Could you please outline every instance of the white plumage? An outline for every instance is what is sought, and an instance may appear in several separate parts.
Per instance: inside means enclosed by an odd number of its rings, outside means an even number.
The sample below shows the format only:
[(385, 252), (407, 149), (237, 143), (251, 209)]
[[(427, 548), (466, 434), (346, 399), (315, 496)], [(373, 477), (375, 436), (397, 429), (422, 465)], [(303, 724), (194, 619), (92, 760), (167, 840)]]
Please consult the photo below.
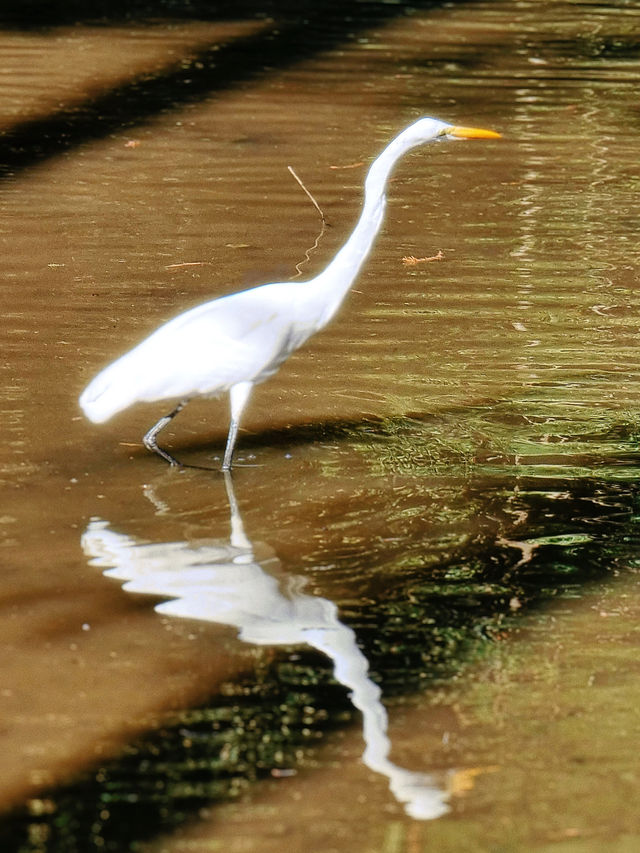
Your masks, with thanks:
[(323, 272), (307, 282), (283, 282), (264, 285), (216, 299), (186, 311), (162, 326), (137, 346), (99, 373), (81, 394), (79, 402), (86, 416), (95, 423), (101, 423), (135, 403), (172, 400), (178, 402), (173, 411), (161, 419), (143, 438), (145, 446), (173, 464), (180, 464), (157, 444), (156, 435), (193, 397), (215, 397), (229, 391), (231, 403), (231, 420), (222, 470), (230, 469), (241, 414), (253, 387), (273, 375), (284, 361), (314, 333), (326, 325), (336, 312), (355, 279), (372, 246), (384, 218), (386, 182), (395, 163), (409, 149), (436, 138), (496, 138), (499, 134), (481, 129), (457, 127), (429, 118), (423, 118), (408, 127), (393, 140), (373, 163), (366, 178), (362, 213), (349, 239)]

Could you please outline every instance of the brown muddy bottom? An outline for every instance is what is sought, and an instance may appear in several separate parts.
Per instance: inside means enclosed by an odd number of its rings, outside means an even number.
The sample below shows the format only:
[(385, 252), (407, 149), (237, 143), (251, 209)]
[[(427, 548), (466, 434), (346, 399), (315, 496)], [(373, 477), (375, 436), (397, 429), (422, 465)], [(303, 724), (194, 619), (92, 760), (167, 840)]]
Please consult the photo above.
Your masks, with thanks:
[[(158, 850), (439, 850), (636, 850), (638, 843), (638, 477), (637, 147), (635, 109), (638, 14), (628, 3), (508, 2), (248, 9), (219, 21), (197, 6), (189, 19), (159, 6), (152, 18), (86, 21), (14, 17), (2, 32), (4, 96), (0, 108), (3, 369), (0, 474), (6, 497), (2, 512), (2, 821), (2, 849), (23, 851)], [(143, 449), (140, 436), (165, 412), (162, 404), (135, 407), (99, 428), (83, 420), (76, 399), (91, 376), (173, 315), (210, 298), (264, 282), (316, 275), (345, 240), (357, 217), (367, 165), (397, 131), (424, 114), (501, 131), (503, 140), (434, 146), (408, 155), (393, 174), (384, 231), (337, 319), (255, 392), (240, 435), (233, 478), (219, 473), (227, 426), (227, 401), (191, 403), (163, 434), (167, 448), (190, 467), (173, 471)], [(292, 166), (321, 206), (330, 225), (309, 255), (320, 228), (319, 215), (286, 168)]]

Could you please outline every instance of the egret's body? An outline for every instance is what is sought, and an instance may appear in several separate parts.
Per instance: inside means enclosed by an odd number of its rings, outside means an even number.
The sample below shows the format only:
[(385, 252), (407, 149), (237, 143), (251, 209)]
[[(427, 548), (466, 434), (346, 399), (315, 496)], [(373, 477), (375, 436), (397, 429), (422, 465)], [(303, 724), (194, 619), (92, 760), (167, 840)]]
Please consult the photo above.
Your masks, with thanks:
[(80, 404), (87, 417), (98, 424), (137, 402), (171, 400), (179, 402), (176, 408), (156, 424), (144, 437), (145, 446), (173, 464), (178, 464), (167, 452), (158, 447), (155, 436), (194, 397), (216, 397), (225, 392), (230, 392), (231, 420), (223, 464), (225, 471), (231, 467), (240, 416), (254, 385), (272, 376), (284, 361), (314, 333), (324, 327), (335, 314), (354, 281), (372, 246), (384, 218), (386, 181), (395, 163), (409, 149), (436, 138), (457, 137), (497, 137), (496, 132), (455, 127), (433, 119), (423, 118), (407, 128), (390, 143), (372, 165), (366, 179), (362, 213), (350, 238), (323, 272), (307, 282), (287, 282), (267, 284), (213, 300), (185, 312), (163, 325), (136, 347), (106, 368), (89, 384), (80, 397)]

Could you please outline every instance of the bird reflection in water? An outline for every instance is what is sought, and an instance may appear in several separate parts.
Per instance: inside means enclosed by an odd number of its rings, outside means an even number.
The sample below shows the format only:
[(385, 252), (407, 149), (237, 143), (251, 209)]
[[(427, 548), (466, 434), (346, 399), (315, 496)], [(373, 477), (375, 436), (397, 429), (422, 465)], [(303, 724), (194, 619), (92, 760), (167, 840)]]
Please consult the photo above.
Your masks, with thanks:
[(270, 572), (280, 564), (276, 556), (257, 561), (252, 544), (245, 532), (230, 476), (226, 473), (225, 481), (230, 508), (231, 535), (229, 541), (204, 540), (200, 543), (176, 542), (144, 544), (111, 529), (107, 520), (92, 519), (82, 537), (82, 547), (91, 564), (105, 569), (104, 575), (123, 581), (126, 592), (151, 594), (171, 598), (154, 608), (161, 614), (225, 624), (236, 627), (243, 642), (261, 645), (306, 644), (326, 654), (333, 661), (335, 679), (349, 690), (352, 703), (362, 713), (365, 748), (362, 759), (366, 766), (388, 778), (390, 790), (412, 818), (425, 820), (436, 818), (448, 812), (447, 795), (431, 775), (401, 768), (389, 760), (391, 744), (387, 734), (387, 715), (381, 700), (381, 690), (368, 676), (368, 661), (359, 648), (353, 631), (339, 621), (336, 605), (328, 599), (302, 593), (299, 577), (279, 582)]

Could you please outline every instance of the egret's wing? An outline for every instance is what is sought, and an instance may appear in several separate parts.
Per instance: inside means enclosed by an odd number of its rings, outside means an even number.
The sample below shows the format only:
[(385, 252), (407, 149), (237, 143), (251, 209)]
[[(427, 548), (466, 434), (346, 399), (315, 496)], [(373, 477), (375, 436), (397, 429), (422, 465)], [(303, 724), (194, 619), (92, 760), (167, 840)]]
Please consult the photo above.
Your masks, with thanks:
[(99, 374), (81, 394), (80, 403), (87, 416), (100, 423), (135, 402), (182, 398), (200, 395), (216, 396), (241, 381), (261, 381), (271, 375), (288, 355), (307, 338), (313, 329), (297, 329), (295, 292), (299, 284), (279, 283), (259, 287), (214, 300), (187, 311), (162, 326), (146, 339)]
[(212, 301), (182, 314), (159, 329), (129, 354), (134, 360), (157, 365), (158, 383), (150, 382), (147, 399), (157, 399), (160, 392), (169, 397), (193, 394), (216, 394), (241, 381), (260, 381), (272, 373), (293, 350), (295, 319), (288, 283), (257, 288)]

